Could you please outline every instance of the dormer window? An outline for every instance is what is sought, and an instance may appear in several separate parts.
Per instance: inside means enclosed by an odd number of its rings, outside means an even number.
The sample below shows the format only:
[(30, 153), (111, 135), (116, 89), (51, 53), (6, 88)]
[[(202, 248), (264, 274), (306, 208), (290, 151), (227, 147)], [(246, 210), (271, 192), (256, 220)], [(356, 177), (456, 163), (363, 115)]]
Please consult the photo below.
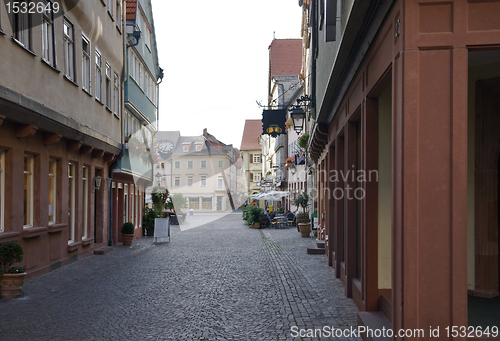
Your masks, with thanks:
[(202, 145), (200, 144), (196, 144), (196, 151), (201, 151), (202, 149)]
[(183, 152), (188, 152), (189, 150), (189, 144), (183, 144)]

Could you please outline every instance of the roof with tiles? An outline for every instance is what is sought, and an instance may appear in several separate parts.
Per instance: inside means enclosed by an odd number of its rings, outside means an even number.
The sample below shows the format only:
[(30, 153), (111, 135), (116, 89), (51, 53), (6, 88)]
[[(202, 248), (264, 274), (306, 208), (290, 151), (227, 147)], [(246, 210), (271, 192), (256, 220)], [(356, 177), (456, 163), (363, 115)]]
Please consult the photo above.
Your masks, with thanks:
[(129, 21), (135, 21), (137, 8), (137, 0), (126, 0), (126, 20)]
[(274, 39), (269, 47), (270, 55), (270, 59), (271, 77), (278, 76), (284, 76), (299, 75), (301, 71), (302, 55), (302, 39)]
[(241, 143), (240, 150), (259, 150), (262, 148), (259, 144), (259, 137), (262, 132), (262, 121), (258, 119), (246, 119)]

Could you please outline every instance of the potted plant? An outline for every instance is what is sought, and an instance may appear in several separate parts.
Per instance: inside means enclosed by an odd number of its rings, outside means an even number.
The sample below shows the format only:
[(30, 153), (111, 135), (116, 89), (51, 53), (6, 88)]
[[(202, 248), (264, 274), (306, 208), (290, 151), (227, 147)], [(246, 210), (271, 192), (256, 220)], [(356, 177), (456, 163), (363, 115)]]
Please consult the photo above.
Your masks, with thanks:
[(163, 211), (167, 204), (167, 202), (170, 202), (169, 196), (170, 197), (168, 189), (164, 187), (159, 186), (155, 186), (152, 190), (151, 196), (152, 196), (153, 207), (156, 212), (159, 216), (163, 216)]
[(153, 236), (154, 234), (154, 224), (155, 218), (159, 218), (162, 217), (158, 215), (155, 210), (145, 206), (144, 210), (143, 221), (144, 235), (149, 236)]
[(248, 215), (248, 225), (253, 228), (259, 228), (260, 226), (260, 215), (262, 211), (263, 210), (259, 207), (254, 205), (250, 207)]
[(23, 283), (26, 269), (26, 266), (19, 266), (13, 267), (13, 263), (20, 263), (23, 259), (23, 249), (21, 245), (14, 241), (11, 241), (0, 244), (0, 294), (2, 298), (14, 298), (18, 297), (20, 289)]
[(304, 148), (306, 148), (308, 143), (309, 136), (309, 132), (307, 132), (303, 134), (298, 138), (298, 143), (299, 147)]
[(249, 207), (243, 207), (242, 210), (243, 214), (242, 212), (242, 219), (243, 219), (245, 224), (248, 225), (249, 211)]
[(296, 221), (298, 231), (301, 233), (302, 237), (307, 237), (310, 235), (311, 227), (309, 217), (305, 210), (308, 206), (309, 202), (309, 197), (308, 193), (304, 191), (298, 194), (294, 201), (295, 205), (302, 208), (302, 213), (297, 214)]
[(123, 245), (125, 245), (130, 246), (134, 237), (134, 227), (133, 223), (129, 222), (127, 222), (123, 224), (121, 230)]

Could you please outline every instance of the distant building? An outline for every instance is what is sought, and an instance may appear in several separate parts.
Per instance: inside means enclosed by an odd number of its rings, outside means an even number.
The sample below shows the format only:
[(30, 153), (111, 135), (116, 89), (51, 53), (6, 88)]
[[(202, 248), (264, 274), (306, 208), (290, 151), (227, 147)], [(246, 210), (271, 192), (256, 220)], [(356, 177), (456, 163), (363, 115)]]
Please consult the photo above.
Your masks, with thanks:
[(262, 133), (262, 122), (260, 119), (254, 120), (245, 120), (245, 124), (240, 147), (240, 151), (242, 152), (242, 174), (247, 191), (247, 195), (258, 193), (262, 190), (261, 182), (263, 178), (262, 175), (263, 168), (262, 167), (262, 150), (259, 141), (260, 136)]
[(124, 40), (123, 10), (121, 1), (79, 1), (75, 8), (66, 7), (67, 2), (60, 2), (64, 8), (58, 13), (32, 14), (12, 13), (10, 19), (5, 6), (7, 1), (0, 0), (0, 58), (2, 65), (0, 80), (0, 243), (11, 240), (19, 242), (24, 247), (24, 259), (29, 277), (39, 275), (92, 254), (93, 250), (110, 241), (109, 226), (110, 204), (108, 183), (110, 166), (121, 153), (122, 140), (121, 119), (123, 115), (123, 98)]

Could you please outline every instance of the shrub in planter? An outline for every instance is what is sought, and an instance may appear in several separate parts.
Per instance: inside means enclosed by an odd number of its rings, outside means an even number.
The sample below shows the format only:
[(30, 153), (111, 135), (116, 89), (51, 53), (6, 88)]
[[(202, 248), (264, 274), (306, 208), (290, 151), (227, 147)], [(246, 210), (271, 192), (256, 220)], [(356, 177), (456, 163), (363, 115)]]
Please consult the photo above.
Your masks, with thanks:
[(251, 206), (249, 210), (248, 217), (247, 221), (249, 226), (252, 226), (253, 224), (260, 223), (260, 215), (262, 211), (262, 210), (260, 207), (256, 206)]
[(21, 245), (14, 241), (11, 241), (0, 244), (0, 295), (4, 298), (15, 298), (19, 295), (20, 287), (22, 286), (26, 270), (25, 266), (18, 266), (14, 267), (13, 264), (21, 262), (23, 259), (23, 249)]
[(122, 225), (121, 232), (122, 235), (123, 245), (128, 245), (129, 247), (132, 243), (132, 242), (134, 235), (134, 227), (133, 223), (129, 222), (127, 222)]

